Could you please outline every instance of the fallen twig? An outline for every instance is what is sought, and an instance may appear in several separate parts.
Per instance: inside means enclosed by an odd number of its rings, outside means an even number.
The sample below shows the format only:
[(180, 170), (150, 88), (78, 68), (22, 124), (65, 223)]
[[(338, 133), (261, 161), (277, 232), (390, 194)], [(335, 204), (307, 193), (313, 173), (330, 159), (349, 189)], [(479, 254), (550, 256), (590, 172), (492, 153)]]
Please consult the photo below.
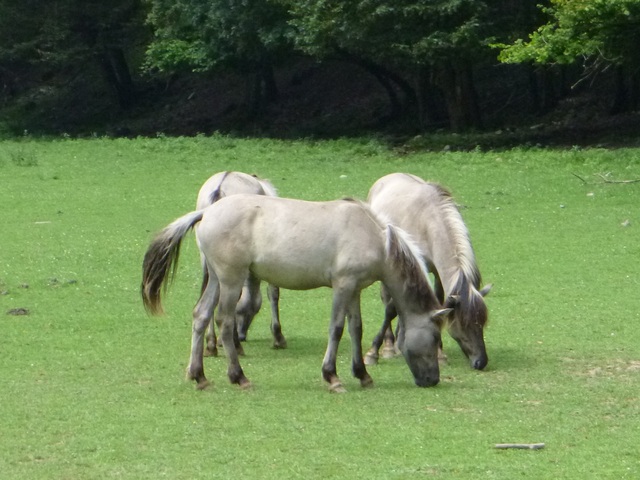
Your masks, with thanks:
[(544, 443), (523, 444), (517, 443), (503, 443), (501, 444), (496, 444), (494, 448), (503, 449), (529, 449), (534, 450), (541, 449), (545, 447)]
[(573, 175), (583, 182), (583, 184), (587, 184), (587, 181), (583, 178), (575, 173), (572, 172), (572, 176)]
[(640, 182), (640, 179), (624, 180), (611, 180), (609, 179), (604, 175), (600, 173), (600, 174), (597, 175), (606, 183), (615, 184), (629, 184), (636, 183)]

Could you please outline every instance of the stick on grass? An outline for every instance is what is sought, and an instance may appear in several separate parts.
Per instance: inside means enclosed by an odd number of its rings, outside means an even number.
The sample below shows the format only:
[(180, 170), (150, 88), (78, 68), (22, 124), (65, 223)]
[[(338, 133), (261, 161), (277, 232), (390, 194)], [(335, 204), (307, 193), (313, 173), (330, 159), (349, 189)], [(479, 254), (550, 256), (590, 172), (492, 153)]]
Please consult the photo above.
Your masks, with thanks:
[(529, 449), (534, 450), (541, 449), (545, 447), (544, 443), (523, 444), (517, 443), (502, 443), (500, 444), (496, 444), (494, 448), (503, 449)]

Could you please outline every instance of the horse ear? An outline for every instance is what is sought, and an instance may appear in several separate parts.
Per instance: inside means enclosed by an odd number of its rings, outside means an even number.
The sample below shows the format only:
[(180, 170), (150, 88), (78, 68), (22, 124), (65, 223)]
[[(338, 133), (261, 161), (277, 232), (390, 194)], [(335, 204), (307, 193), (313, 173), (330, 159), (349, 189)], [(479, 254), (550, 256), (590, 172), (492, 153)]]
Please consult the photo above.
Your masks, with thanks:
[(460, 297), (461, 296), (453, 294), (455, 295), (449, 295), (445, 301), (443, 305), (445, 308), (449, 308), (451, 309), (459, 305), (460, 301)]
[(446, 318), (452, 311), (453, 313), (453, 308), (442, 308), (444, 309), (435, 310), (433, 313), (432, 317), (433, 319), (438, 321), (442, 321), (446, 320)]
[(487, 284), (489, 285), (484, 286), (480, 291), (481, 296), (484, 297), (489, 294), (489, 293), (493, 286), (492, 284)]

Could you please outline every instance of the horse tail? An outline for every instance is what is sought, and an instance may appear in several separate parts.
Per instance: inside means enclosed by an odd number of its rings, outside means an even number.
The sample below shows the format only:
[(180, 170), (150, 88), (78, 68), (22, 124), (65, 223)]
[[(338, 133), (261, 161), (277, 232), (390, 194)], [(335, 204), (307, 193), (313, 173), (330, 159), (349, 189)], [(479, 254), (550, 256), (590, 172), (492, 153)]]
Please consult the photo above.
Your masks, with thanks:
[(215, 190), (211, 193), (210, 198), (209, 197), (210, 204), (212, 204), (216, 202), (221, 198), (222, 198), (222, 193), (221, 191), (223, 182), (224, 182), (227, 177), (231, 172), (227, 171), (226, 170), (223, 174), (222, 178), (219, 183)]
[(141, 290), (142, 299), (146, 310), (154, 315), (162, 314), (161, 293), (162, 287), (166, 290), (167, 280), (171, 281), (175, 275), (178, 263), (181, 242), (186, 233), (194, 227), (203, 217), (203, 210), (199, 210), (187, 214), (179, 218), (163, 229), (151, 243), (144, 257)]

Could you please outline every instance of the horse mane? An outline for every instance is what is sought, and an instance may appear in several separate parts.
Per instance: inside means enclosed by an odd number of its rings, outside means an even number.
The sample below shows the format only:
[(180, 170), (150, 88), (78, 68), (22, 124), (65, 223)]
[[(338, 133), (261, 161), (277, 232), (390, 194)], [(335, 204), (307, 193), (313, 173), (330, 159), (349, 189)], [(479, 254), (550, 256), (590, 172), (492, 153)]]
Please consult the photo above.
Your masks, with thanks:
[[(470, 283), (475, 289), (479, 289), (482, 280), (481, 275), (476, 262), (475, 253), (472, 246), (468, 230), (463, 220), (450, 192), (445, 188), (437, 184), (431, 183), (430, 185), (436, 189), (440, 201), (439, 205), (442, 213), (442, 217), (445, 224), (451, 235), (452, 243), (459, 268), (459, 275), (466, 277), (468, 283)], [(456, 283), (460, 283), (459, 279)]]
[(443, 220), (451, 235), (453, 248), (456, 256), (458, 267), (453, 281), (454, 286), (448, 294), (457, 296), (459, 303), (457, 309), (460, 313), (457, 317), (466, 325), (472, 322), (486, 323), (487, 319), (486, 306), (482, 296), (478, 291), (482, 282), (481, 276), (470, 239), (469, 233), (450, 192), (445, 188), (437, 184), (432, 184), (439, 196)]
[(438, 302), (428, 280), (428, 270), (419, 247), (404, 230), (389, 223), (386, 224), (386, 254), (391, 261), (394, 268), (405, 280), (404, 285), (405, 292), (415, 300), (426, 310), (435, 306)]

